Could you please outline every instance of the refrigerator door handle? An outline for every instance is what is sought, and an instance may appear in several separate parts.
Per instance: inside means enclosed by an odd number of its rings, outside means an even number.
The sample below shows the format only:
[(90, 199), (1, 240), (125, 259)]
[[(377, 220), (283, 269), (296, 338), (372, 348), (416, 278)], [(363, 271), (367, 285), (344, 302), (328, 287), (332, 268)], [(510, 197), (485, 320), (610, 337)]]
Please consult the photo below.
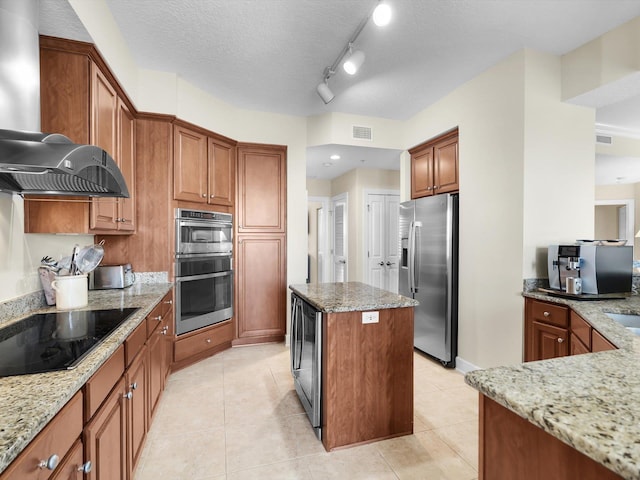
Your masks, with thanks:
[(420, 243), (419, 239), (420, 233), (420, 229), (422, 226), (422, 222), (416, 221), (412, 223), (412, 235), (411, 248), (412, 252), (411, 265), (411, 287), (413, 293), (417, 293), (419, 288), (420, 268), (420, 253), (419, 249)]
[(408, 284), (410, 292), (414, 293), (415, 289), (414, 282), (415, 279), (413, 270), (415, 266), (414, 253), (415, 247), (414, 222), (410, 222), (409, 228), (408, 249), (407, 269), (408, 279)]
[(300, 348), (298, 354), (298, 369), (302, 368), (301, 367), (301, 362), (303, 354), (304, 345), (305, 339), (305, 321), (302, 300), (300, 300), (299, 306), (301, 331)]
[(292, 299), (292, 324), (290, 356), (291, 368), (291, 372), (294, 373), (297, 368), (296, 367), (295, 360), (297, 356), (297, 327), (298, 319), (297, 315), (298, 307), (298, 301), (297, 297), (293, 296)]

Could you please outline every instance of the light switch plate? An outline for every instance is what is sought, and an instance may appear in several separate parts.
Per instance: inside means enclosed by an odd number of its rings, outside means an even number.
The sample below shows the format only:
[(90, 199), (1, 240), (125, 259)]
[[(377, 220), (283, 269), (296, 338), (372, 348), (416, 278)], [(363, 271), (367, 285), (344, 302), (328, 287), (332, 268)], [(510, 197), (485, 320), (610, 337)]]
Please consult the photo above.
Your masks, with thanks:
[(379, 312), (377, 311), (374, 311), (370, 312), (362, 312), (362, 323), (364, 324), (377, 323), (379, 322)]

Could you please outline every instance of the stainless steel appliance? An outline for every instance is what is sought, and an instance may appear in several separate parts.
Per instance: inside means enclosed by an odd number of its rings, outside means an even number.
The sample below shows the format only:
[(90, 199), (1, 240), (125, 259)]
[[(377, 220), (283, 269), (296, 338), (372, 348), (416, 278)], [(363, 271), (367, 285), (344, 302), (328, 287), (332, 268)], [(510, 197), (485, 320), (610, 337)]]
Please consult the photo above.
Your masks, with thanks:
[(89, 289), (93, 290), (104, 289), (119, 289), (126, 288), (134, 284), (135, 279), (135, 275), (130, 264), (124, 264), (122, 265), (107, 265), (99, 266), (89, 274)]
[(438, 360), (446, 367), (454, 368), (457, 351), (458, 307), (458, 194), (442, 194), (401, 203), (400, 208), (400, 252), (399, 293), (420, 302), (414, 312), (414, 347)]
[(321, 440), (321, 401), (322, 335), (322, 313), (310, 304), (293, 293), (291, 299), (291, 338), (290, 347), (291, 369), (294, 380), (295, 389), (308, 416), (317, 438)]
[(548, 272), (550, 289), (567, 291), (567, 279), (572, 278), (581, 278), (582, 294), (602, 294), (632, 292), (633, 247), (629, 246), (594, 245), (549, 245), (548, 250)]
[(73, 368), (106, 337), (139, 308), (123, 308), (121, 309), (95, 310), (79, 310), (34, 314), (0, 330), (0, 376), (6, 376), (39, 373)]
[(232, 215), (227, 213), (181, 209), (175, 209), (175, 223), (176, 252), (175, 259), (175, 280), (176, 334), (178, 335), (233, 318), (233, 267), (232, 254), (233, 230)]

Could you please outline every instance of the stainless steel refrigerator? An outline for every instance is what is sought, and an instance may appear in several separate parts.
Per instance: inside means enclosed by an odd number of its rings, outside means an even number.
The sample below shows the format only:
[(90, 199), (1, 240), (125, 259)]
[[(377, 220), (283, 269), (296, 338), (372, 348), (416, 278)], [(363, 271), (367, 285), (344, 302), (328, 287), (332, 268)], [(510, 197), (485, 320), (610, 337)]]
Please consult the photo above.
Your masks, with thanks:
[(454, 368), (457, 351), (458, 298), (458, 194), (441, 194), (401, 203), (400, 208), (400, 252), (399, 293), (419, 301), (414, 314), (414, 347), (441, 362), (444, 366)]

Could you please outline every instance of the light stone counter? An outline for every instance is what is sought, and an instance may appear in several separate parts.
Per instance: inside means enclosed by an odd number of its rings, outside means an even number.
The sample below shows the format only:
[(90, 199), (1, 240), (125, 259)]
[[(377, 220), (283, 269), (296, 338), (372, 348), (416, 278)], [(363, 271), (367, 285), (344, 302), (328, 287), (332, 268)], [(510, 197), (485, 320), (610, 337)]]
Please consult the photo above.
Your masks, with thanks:
[(589, 457), (627, 479), (640, 479), (640, 338), (606, 316), (604, 312), (640, 314), (640, 296), (632, 296), (624, 300), (578, 301), (554, 297), (538, 292), (524, 293), (528, 297), (569, 306), (619, 348), (619, 350), (587, 354), (476, 371), (466, 374), (465, 381), (488, 397)]
[[(42, 429), (115, 351), (152, 310), (172, 287), (170, 283), (160, 284), (136, 284), (124, 290), (89, 291), (89, 305), (84, 309), (104, 309), (138, 307), (139, 309), (113, 332), (74, 369), (54, 372), (6, 377), (0, 378), (0, 464), (0, 472), (4, 470)], [(34, 313), (43, 313), (55, 311), (55, 307), (48, 307), (22, 314), (8, 319), (3, 317), (2, 328)]]
[(326, 283), (290, 285), (290, 289), (323, 312), (332, 313), (356, 311), (367, 311), (418, 306), (418, 302), (409, 298), (359, 282), (347, 282), (343, 283)]

